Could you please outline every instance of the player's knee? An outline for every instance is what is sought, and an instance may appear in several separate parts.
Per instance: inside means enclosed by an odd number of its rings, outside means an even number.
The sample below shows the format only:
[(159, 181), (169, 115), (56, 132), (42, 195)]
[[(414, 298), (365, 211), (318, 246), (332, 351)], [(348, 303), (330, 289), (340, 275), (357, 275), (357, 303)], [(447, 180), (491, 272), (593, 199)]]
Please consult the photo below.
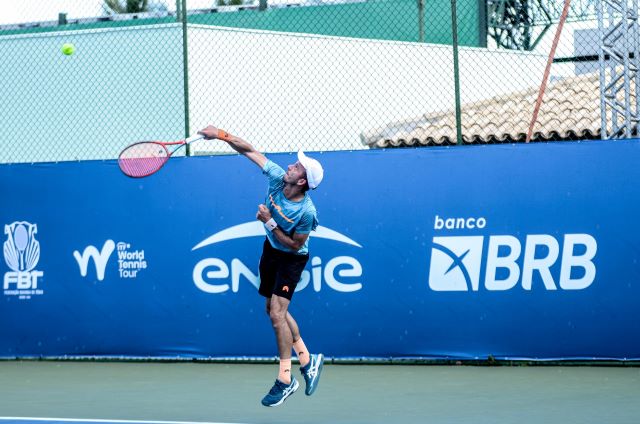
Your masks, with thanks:
[(275, 308), (270, 308), (269, 315), (271, 320), (274, 325), (281, 324), (281, 323), (286, 321), (286, 310), (284, 311), (279, 310)]

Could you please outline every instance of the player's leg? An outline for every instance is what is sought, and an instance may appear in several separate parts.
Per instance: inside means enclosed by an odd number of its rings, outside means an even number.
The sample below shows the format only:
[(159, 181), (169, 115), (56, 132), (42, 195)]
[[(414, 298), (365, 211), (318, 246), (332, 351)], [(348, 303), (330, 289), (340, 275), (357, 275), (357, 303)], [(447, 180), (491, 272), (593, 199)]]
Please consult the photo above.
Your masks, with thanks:
[[(276, 285), (280, 254), (274, 249), (266, 239), (265, 241), (259, 267), (260, 271), (260, 280), (259, 293), (266, 298), (266, 312), (270, 318), (272, 314), (272, 299), (279, 296), (273, 296)], [(279, 379), (275, 379), (277, 380), (267, 395), (262, 400), (263, 406), (275, 406), (279, 405), (298, 388), (298, 383), (295, 379), (289, 380), (289, 385)], [(289, 348), (289, 371), (290, 368), (291, 346)], [(276, 332), (276, 338), (278, 341), (278, 335)]]
[(275, 334), (280, 357), (280, 367), (278, 377), (275, 384), (268, 395), (263, 400), (263, 404), (267, 406), (275, 406), (280, 404), (298, 388), (299, 384), (291, 374), (291, 353), (295, 333), (296, 339), (300, 341), (298, 325), (288, 312), (288, 308), (292, 297), (308, 259), (308, 255), (296, 255), (278, 251), (273, 253), (277, 260), (275, 282), (271, 290), (271, 299), (267, 308)]
[(310, 395), (314, 393), (318, 385), (324, 362), (324, 357), (322, 353), (314, 354), (310, 354), (302, 338), (301, 339), (299, 328), (293, 316), (288, 311), (286, 318), (287, 322), (292, 334), (293, 348), (300, 362), (300, 370), (305, 380), (306, 385), (305, 394)]
[(291, 362), (292, 334), (286, 319), (287, 311), (290, 300), (281, 296), (273, 295), (269, 301), (269, 305), (267, 307), (276, 338), (280, 359), (280, 364), (278, 377), (274, 385), (270, 391), (262, 400), (262, 404), (266, 406), (276, 406), (281, 404), (292, 394), (296, 391), (299, 386), (298, 380), (291, 376)]
[(293, 340), (294, 342), (300, 338), (300, 335), (299, 328), (296, 322), (293, 318), (289, 311), (288, 313), (287, 311), (286, 319), (287, 323), (288, 324), (291, 331)]
[(292, 332), (287, 322), (287, 311), (290, 301), (289, 299), (275, 295), (271, 297), (270, 308), (269, 314), (276, 338), (280, 360), (280, 371), (278, 377), (279, 380), (287, 384), (291, 383), (291, 353), (293, 342)]
[[(286, 360), (290, 366), (291, 356), (291, 351), (294, 339), (299, 339), (299, 330), (296, 322), (288, 311), (289, 305), (305, 266), (308, 261), (308, 255), (297, 255), (284, 252), (280, 252), (279, 256), (278, 269), (270, 307), (270, 316), (276, 337), (281, 361)], [(285, 375), (283, 370), (279, 376), (286, 382), (290, 379), (290, 376)]]
[(270, 316), (278, 344), (280, 359), (280, 367), (278, 379), (285, 383), (291, 384), (292, 380), (291, 371), (291, 349), (294, 348), (301, 362), (300, 370), (305, 380), (306, 384), (305, 395), (312, 395), (317, 388), (323, 368), (324, 358), (322, 353), (310, 355), (300, 335), (299, 329), (297, 324), (292, 316), (288, 311), (288, 307), (290, 303), (288, 299), (273, 295), (269, 308), (270, 312)]
[[(259, 290), (261, 294), (268, 298), (266, 308), (274, 330), (280, 358), (280, 364), (278, 376), (274, 385), (270, 391), (262, 400), (264, 406), (278, 406), (297, 389), (299, 384), (291, 375), (291, 364), (292, 334), (286, 320), (287, 309), (299, 278), (292, 280), (295, 276), (291, 274), (290, 263), (295, 259), (273, 248), (266, 239), (260, 264), (261, 281)], [(263, 273), (267, 278), (263, 279)]]
[(300, 335), (299, 327), (289, 311), (287, 313), (286, 319), (292, 334), (293, 349), (300, 362), (300, 365), (303, 366), (307, 364), (309, 360), (309, 354), (307, 349)]
[(300, 331), (297, 323), (289, 311), (286, 315), (286, 321), (292, 335), (292, 346), (300, 362), (300, 370), (305, 380), (306, 384), (305, 394), (309, 395), (313, 394), (317, 387), (323, 367), (324, 357), (322, 353), (316, 354), (310, 354), (300, 334)]
[(287, 312), (286, 319), (292, 334), (293, 349), (300, 363), (301, 367), (303, 367), (308, 364), (309, 360), (309, 354), (308, 350), (301, 337), (298, 325), (293, 317), (290, 312)]

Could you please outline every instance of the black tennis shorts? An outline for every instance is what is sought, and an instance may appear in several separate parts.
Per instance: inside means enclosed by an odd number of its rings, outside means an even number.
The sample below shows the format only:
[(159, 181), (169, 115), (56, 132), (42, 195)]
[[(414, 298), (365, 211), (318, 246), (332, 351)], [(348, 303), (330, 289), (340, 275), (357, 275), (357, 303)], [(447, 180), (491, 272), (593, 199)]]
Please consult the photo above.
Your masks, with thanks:
[(265, 239), (264, 245), (259, 267), (260, 279), (259, 293), (263, 296), (269, 298), (275, 295), (291, 300), (302, 273), (309, 259), (309, 255), (299, 255), (282, 251), (272, 247), (268, 239)]

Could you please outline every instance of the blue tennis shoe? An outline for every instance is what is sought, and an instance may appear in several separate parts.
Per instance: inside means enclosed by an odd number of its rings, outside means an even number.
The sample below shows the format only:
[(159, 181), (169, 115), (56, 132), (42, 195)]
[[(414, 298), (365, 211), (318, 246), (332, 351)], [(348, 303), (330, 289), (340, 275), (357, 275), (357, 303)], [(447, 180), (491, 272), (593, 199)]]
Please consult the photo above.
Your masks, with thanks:
[(305, 380), (306, 384), (305, 394), (309, 396), (313, 394), (317, 388), (320, 378), (323, 369), (324, 357), (322, 353), (318, 354), (314, 354), (310, 355), (310, 362), (303, 367), (299, 368)]
[(262, 405), (269, 407), (273, 407), (277, 406), (281, 404), (298, 389), (299, 385), (298, 381), (293, 377), (290, 384), (284, 383), (277, 379), (276, 380), (274, 385), (266, 396), (262, 400)]

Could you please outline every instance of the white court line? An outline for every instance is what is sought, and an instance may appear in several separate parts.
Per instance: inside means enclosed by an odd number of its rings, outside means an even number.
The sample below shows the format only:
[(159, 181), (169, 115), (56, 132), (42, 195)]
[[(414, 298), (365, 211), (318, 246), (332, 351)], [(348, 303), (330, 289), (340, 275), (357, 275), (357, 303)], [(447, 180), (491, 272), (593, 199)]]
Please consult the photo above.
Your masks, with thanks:
[(7, 420), (32, 421), (56, 421), (79, 422), (111, 423), (125, 423), (148, 424), (244, 424), (242, 423), (226, 423), (218, 422), (184, 421), (161, 421), (151, 420), (153, 421), (139, 420), (95, 419), (60, 418), (25, 417), (0, 417), (0, 421)]

